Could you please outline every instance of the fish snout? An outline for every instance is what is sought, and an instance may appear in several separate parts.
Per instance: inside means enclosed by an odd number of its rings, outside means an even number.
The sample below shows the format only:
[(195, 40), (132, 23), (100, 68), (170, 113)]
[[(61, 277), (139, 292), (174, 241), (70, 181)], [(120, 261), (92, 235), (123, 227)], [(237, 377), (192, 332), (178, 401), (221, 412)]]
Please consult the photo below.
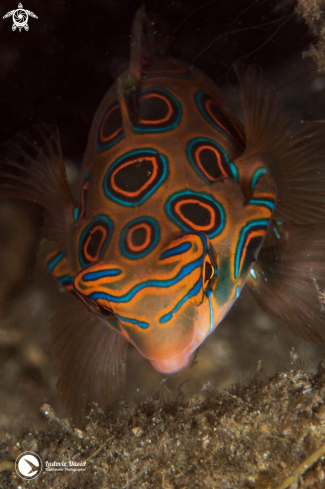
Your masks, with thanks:
[(156, 371), (166, 374), (170, 374), (178, 372), (185, 368), (188, 365), (191, 353), (191, 344), (180, 353), (178, 353), (173, 355), (173, 356), (162, 359), (154, 360), (150, 360), (151, 365), (155, 368)]

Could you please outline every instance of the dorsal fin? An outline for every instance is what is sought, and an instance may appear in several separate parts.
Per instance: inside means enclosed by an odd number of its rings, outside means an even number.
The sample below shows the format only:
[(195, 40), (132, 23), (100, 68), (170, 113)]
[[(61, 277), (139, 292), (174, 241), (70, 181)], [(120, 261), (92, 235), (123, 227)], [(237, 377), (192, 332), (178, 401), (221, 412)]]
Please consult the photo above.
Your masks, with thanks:
[(246, 138), (246, 148), (244, 152), (235, 162), (238, 167), (251, 165), (258, 159), (264, 164), (275, 181), (277, 186), (277, 203), (274, 213), (275, 218), (282, 221), (295, 224), (308, 224), (325, 221), (325, 121), (309, 123), (293, 134), (291, 134), (281, 115), (280, 105), (273, 90), (269, 87), (263, 77), (252, 68), (244, 69), (236, 66), (236, 72), (240, 82), (241, 90), (241, 98)]
[(144, 37), (143, 29), (143, 25), (145, 17), (145, 7), (143, 4), (138, 10), (134, 19), (132, 27), (131, 39), (130, 60), (130, 64), (129, 69), (130, 73), (135, 80), (138, 85), (141, 79), (141, 61), (142, 55), (141, 55), (144, 43), (143, 35)]
[(139, 8), (134, 19), (132, 29), (131, 39), (130, 62), (129, 71), (132, 77), (135, 79), (137, 87), (141, 79), (141, 71), (143, 66), (148, 66), (152, 60), (164, 55), (168, 47), (168, 40), (166, 35), (165, 35), (163, 22), (157, 17), (150, 17), (146, 14), (144, 5)]
[[(121, 113), (124, 132), (127, 139), (130, 139), (132, 135), (132, 129), (131, 125), (132, 115), (132, 111), (130, 101), (131, 92), (132, 91), (128, 92), (128, 87), (125, 86), (120, 78), (117, 81), (117, 92), (120, 109)], [(128, 77), (131, 78), (129, 74)]]

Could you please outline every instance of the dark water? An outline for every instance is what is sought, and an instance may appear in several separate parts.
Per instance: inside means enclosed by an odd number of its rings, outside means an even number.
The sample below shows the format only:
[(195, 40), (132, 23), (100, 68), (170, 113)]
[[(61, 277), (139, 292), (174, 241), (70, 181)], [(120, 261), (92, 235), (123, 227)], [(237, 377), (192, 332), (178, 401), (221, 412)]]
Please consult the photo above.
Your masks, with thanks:
[[(40, 122), (56, 123), (60, 131), (64, 157), (70, 162), (70, 168), (76, 170), (82, 159), (92, 118), (98, 105), (114, 79), (127, 66), (129, 53), (129, 37), (133, 17), (141, 2), (129, 1), (49, 1), (24, 0), (24, 7), (34, 12), (39, 19), (29, 18), (29, 31), (13, 32), (11, 18), (0, 21), (0, 140), (6, 140), (18, 131)], [(184, 20), (204, 4), (198, 1), (146, 1), (147, 11), (160, 15), (166, 22), (172, 39), (171, 54), (190, 63), (197, 56), (195, 64), (217, 82), (232, 107), (240, 115), (235, 78), (230, 68), (238, 60), (261, 67), (278, 91), (288, 118), (296, 114), (298, 118), (312, 119), (322, 117), (324, 79), (318, 76), (310, 63), (301, 63), (301, 51), (313, 40), (305, 24), (294, 15), (294, 3), (287, 4), (277, 12), (273, 11), (276, 2), (237, 0), (216, 0)], [(51, 402), (60, 413), (66, 413), (55, 391), (56, 378), (50, 359), (49, 314), (59, 294), (55, 288), (41, 287), (33, 278), (32, 269), (37, 251), (37, 237), (42, 215), (36, 206), (7, 202), (0, 206), (0, 312), (2, 335), (0, 339), (0, 427), (21, 423), (42, 425), (37, 410), (44, 401)], [(305, 366), (311, 367), (325, 349), (304, 343), (289, 332), (284, 325), (260, 311), (247, 291), (233, 308), (228, 317), (199, 351), (195, 364), (167, 381), (133, 350), (130, 355), (127, 395), (142, 397), (158, 386), (169, 396), (176, 392), (180, 382), (190, 379), (184, 390), (189, 392), (208, 380), (224, 387), (255, 372), (259, 361), (268, 376), (283, 368), (289, 368), (291, 359), (289, 353), (292, 346), (299, 350)], [(16, 0), (1, 1), (0, 16), (17, 7)], [(203, 53), (198, 56), (213, 40), (229, 32)]]
[[(51, 0), (44, 2), (30, 0), (25, 7), (37, 14), (38, 19), (29, 18), (30, 32), (11, 32), (11, 18), (1, 20), (0, 53), (1, 97), (0, 136), (2, 140), (11, 137), (14, 132), (39, 122), (55, 122), (59, 125), (65, 156), (72, 158), (80, 158), (85, 148), (86, 139), (94, 112), (108, 88), (127, 62), (129, 54), (129, 38), (133, 17), (141, 2), (120, 0), (79, 2)], [(233, 63), (241, 59), (244, 63), (257, 64), (268, 72), (291, 61), (312, 40), (304, 23), (297, 23), (296, 18), (286, 19), (294, 11), (294, 4), (274, 14), (275, 1), (217, 0), (183, 21), (204, 3), (192, 0), (184, 2), (170, 1), (146, 1), (147, 12), (152, 12), (164, 18), (173, 41), (171, 51), (173, 55), (190, 63), (197, 56), (195, 65), (211, 76), (218, 85), (225, 86), (227, 74), (229, 83), (234, 83), (234, 75), (228, 71)], [(0, 17), (17, 6), (13, 0), (4, 0), (0, 7)], [(242, 31), (227, 35), (214, 43), (204, 54), (198, 56), (213, 40), (222, 35), (237, 30)], [(275, 31), (288, 19), (280, 30)], [(252, 4), (251, 8), (245, 11)]]

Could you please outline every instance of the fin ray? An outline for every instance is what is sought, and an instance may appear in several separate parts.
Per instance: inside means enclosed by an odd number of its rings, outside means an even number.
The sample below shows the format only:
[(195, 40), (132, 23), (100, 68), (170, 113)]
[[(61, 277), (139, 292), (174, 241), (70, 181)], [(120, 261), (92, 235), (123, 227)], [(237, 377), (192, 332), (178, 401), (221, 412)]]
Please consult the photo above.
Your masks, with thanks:
[(130, 64), (129, 69), (131, 75), (136, 81), (137, 88), (139, 88), (139, 83), (141, 79), (142, 69), (144, 65), (148, 66), (153, 59), (163, 56), (167, 50), (169, 43), (164, 31), (166, 31), (164, 23), (159, 17), (151, 16), (150, 17), (146, 14), (144, 5), (137, 10), (135, 18), (133, 22), (131, 38)]
[(32, 127), (28, 130), (17, 134), (13, 140), (2, 143), (0, 150), (0, 188), (1, 198), (17, 198), (34, 202), (45, 208), (45, 224), (42, 235), (55, 242), (64, 252), (66, 247), (66, 228), (68, 223), (72, 222), (72, 209), (76, 204), (71, 193), (62, 156), (59, 134), (56, 126), (42, 124)]
[(294, 224), (310, 224), (325, 221), (325, 121), (308, 123), (291, 134), (287, 125), (283, 120), (279, 103), (275, 94), (261, 75), (250, 67), (246, 69), (236, 65), (235, 70), (241, 86), (241, 98), (246, 138), (246, 147), (244, 152), (235, 162), (238, 167), (249, 164), (258, 159), (265, 165), (277, 185), (277, 203), (274, 213), (275, 219)]
[(76, 416), (86, 414), (89, 403), (97, 402), (104, 411), (114, 399), (125, 379), (125, 367), (128, 344), (126, 340), (106, 327), (100, 318), (86, 310), (85, 306), (72, 297), (67, 297), (56, 309), (51, 326), (53, 341), (53, 352), (54, 362), (59, 375), (58, 387), (64, 400)]
[[(298, 334), (308, 341), (325, 342), (325, 224), (317, 224), (304, 226), (284, 225), (278, 226), (273, 222), (268, 233), (266, 240), (259, 254), (257, 262), (254, 267), (254, 274), (248, 278), (247, 283), (257, 301), (264, 310), (284, 321), (294, 333)], [(274, 226), (277, 232), (272, 235)]]

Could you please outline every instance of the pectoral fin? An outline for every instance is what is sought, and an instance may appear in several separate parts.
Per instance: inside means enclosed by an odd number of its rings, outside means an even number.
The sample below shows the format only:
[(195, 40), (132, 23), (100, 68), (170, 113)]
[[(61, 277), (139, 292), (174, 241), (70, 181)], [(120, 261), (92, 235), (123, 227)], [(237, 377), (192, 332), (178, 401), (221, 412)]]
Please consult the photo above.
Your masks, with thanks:
[(252, 68), (244, 69), (237, 65), (236, 70), (241, 85), (241, 97), (246, 139), (246, 148), (242, 155), (234, 161), (238, 170), (243, 192), (248, 200), (255, 183), (262, 174), (267, 172), (276, 181), (277, 191), (277, 203), (274, 212), (274, 218), (292, 224), (309, 224), (325, 221), (325, 121), (306, 123), (293, 133), (284, 121), (281, 111), (280, 105), (274, 92), (261, 75)]
[(53, 354), (55, 366), (59, 375), (58, 386), (60, 393), (74, 415), (82, 416), (86, 414), (90, 404), (95, 402), (104, 410), (113, 401), (125, 379), (125, 370), (128, 342), (108, 328), (99, 317), (87, 311), (86, 307), (74, 298), (67, 296), (62, 304), (57, 306), (51, 325), (53, 344)]
[(28, 130), (17, 134), (14, 139), (1, 144), (0, 149), (0, 198), (16, 198), (37, 203), (45, 209), (45, 224), (42, 235), (54, 242), (62, 251), (66, 251), (67, 241), (67, 230), (72, 221), (72, 211), (76, 204), (72, 196), (69, 185), (62, 155), (59, 134), (56, 126), (42, 124), (32, 127)]
[(269, 313), (283, 320), (293, 332), (301, 336), (308, 341), (325, 342), (325, 225), (295, 226), (272, 221), (266, 240), (260, 252), (256, 263), (247, 282), (250, 289), (260, 306)]

